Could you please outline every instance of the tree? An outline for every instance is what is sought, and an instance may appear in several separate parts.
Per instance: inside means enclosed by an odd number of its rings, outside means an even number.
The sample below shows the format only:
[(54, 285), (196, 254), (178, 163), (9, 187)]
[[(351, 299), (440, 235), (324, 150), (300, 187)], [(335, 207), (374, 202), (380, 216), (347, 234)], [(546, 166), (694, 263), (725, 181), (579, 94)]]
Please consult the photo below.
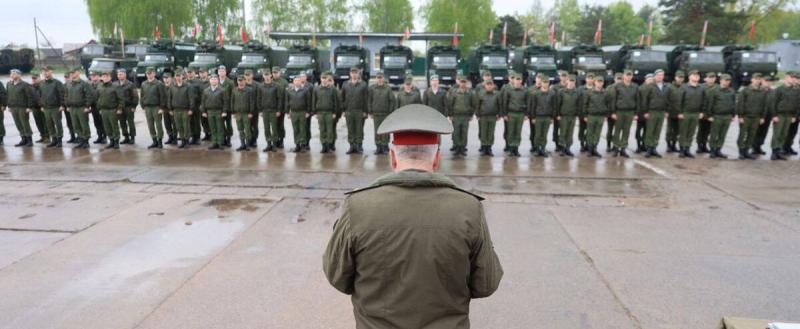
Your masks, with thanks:
[(240, 0), (192, 0), (193, 15), (195, 23), (199, 25), (201, 36), (206, 39), (216, 39), (216, 34), (217, 26), (223, 26), (225, 37), (232, 40), (239, 39), (239, 27), (243, 24), (243, 19), (241, 11), (241, 4)]
[(625, 1), (618, 1), (608, 7), (603, 20), (603, 28), (602, 43), (606, 45), (623, 44), (637, 44), (642, 35), (647, 33), (647, 21), (636, 15), (631, 4)]
[(579, 7), (577, 0), (557, 0), (548, 15), (549, 21), (556, 23), (556, 39), (560, 39), (561, 34), (565, 33), (568, 39), (571, 38), (575, 38), (576, 33), (578, 33), (579, 26), (584, 28), (587, 23), (587, 21), (582, 20), (583, 16)]
[(499, 18), (498, 22), (495, 26), (493, 30), (493, 37), (492, 44), (502, 44), (502, 39), (503, 29), (506, 23), (507, 25), (507, 45), (520, 45), (524, 29), (521, 23), (513, 16), (507, 15)]
[(271, 31), (295, 31), (310, 32), (314, 30), (318, 32), (344, 31), (350, 27), (348, 14), (349, 0), (252, 0), (252, 7), (253, 29), (261, 33), (268, 25)]
[(666, 33), (663, 41), (671, 43), (686, 43), (695, 44), (700, 42), (704, 21), (708, 20), (709, 24), (706, 40), (706, 45), (721, 45), (735, 42), (740, 36), (748, 18), (744, 12), (736, 9), (736, 0), (660, 0), (659, 5), (663, 10)]
[(158, 25), (163, 37), (169, 37), (169, 27), (171, 23), (177, 36), (180, 30), (191, 25), (192, 19), (192, 5), (190, 1), (172, 0), (139, 0), (135, 1), (121, 0), (86, 0), (88, 12), (93, 31), (98, 37), (113, 37), (115, 25), (124, 32), (125, 38), (131, 40), (142, 38), (152, 38)]
[(529, 10), (525, 14), (517, 15), (517, 19), (523, 27), (523, 34), (526, 28), (528, 31), (528, 37), (527, 44), (549, 44), (549, 31), (548, 33), (549, 22), (545, 16), (541, 0), (534, 0), (534, 1)]
[(491, 0), (430, 0), (420, 8), (421, 15), (426, 23), (426, 30), (432, 32), (448, 32), (453, 31), (454, 25), (458, 22), (458, 30), (465, 35), (460, 41), (460, 47), (463, 55), (468, 52), (468, 48), (483, 42), (488, 42), (488, 35), (490, 30), (494, 27), (496, 20), (496, 15), (493, 10)]
[(371, 32), (404, 32), (406, 28), (413, 30), (413, 8), (409, 0), (366, 0), (361, 8), (364, 13), (367, 30)]
[[(660, 13), (657, 7), (646, 5), (639, 9), (636, 15), (641, 18), (647, 25), (652, 18), (653, 23), (653, 27), (651, 44), (656, 44), (660, 40), (664, 33), (663, 24)], [(647, 32), (645, 30), (645, 37)]]

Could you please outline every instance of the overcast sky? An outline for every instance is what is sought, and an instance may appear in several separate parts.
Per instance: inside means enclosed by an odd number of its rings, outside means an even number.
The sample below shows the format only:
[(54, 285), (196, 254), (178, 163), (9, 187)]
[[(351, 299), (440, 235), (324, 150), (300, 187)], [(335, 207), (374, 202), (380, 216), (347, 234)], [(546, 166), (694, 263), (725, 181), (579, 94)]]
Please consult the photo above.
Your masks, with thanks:
[[(33, 22), (35, 16), (41, 29), (57, 49), (64, 43), (78, 43), (85, 42), (94, 37), (89, 21), (85, 0), (0, 0), (0, 6), (4, 14), (0, 24), (0, 47), (9, 43), (25, 43), (31, 46), (35, 45), (35, 38)], [(533, 2), (532, 0), (495, 0), (493, 6), (496, 13), (500, 15), (528, 12)], [(609, 4), (618, 0), (578, 0), (580, 5), (589, 4)], [(630, 0), (636, 9), (646, 4), (656, 4), (658, 0)], [(553, 0), (541, 0), (545, 10), (552, 6)], [(427, 0), (410, 0), (416, 9)], [(43, 39), (39, 41), (44, 45)]]

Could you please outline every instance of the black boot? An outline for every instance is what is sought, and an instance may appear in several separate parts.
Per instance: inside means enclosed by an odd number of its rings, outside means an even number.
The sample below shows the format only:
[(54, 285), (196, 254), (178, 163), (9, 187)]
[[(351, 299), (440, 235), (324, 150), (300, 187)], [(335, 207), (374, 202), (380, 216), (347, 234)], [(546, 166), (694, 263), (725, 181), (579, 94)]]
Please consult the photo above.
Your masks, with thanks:
[(755, 160), (756, 158), (756, 156), (750, 153), (748, 149), (746, 148), (745, 147), (744, 152), (745, 158), (751, 160)]
[(486, 156), (493, 156), (492, 146), (491, 145), (487, 145), (485, 149), (485, 152)]
[(89, 139), (82, 139), (82, 143), (80, 144), (80, 148), (85, 149), (89, 149), (90, 147), (89, 143)]
[(787, 160), (787, 159), (783, 157), (781, 153), (782, 153), (780, 148), (774, 148), (772, 151), (771, 160)]
[(726, 159), (728, 159), (728, 155), (722, 153), (721, 148), (716, 148), (716, 154), (717, 158)]
[(188, 148), (188, 141), (185, 139), (181, 139), (178, 148), (180, 149), (184, 149)]
[(695, 158), (695, 157), (691, 152), (690, 147), (683, 147), (682, 150), (682, 156), (680, 157), (689, 158)]
[(355, 144), (353, 144), (351, 143), (349, 148), (346, 152), (346, 154), (352, 154), (356, 153), (356, 149)]
[(222, 149), (220, 145), (216, 143), (213, 144), (213, 145), (208, 148), (208, 150), (218, 150)]
[(97, 144), (105, 144), (107, 143), (106, 136), (104, 135), (98, 135), (98, 138), (92, 143)]
[(83, 142), (82, 143), (82, 138), (75, 138), (75, 140), (74, 144), (76, 144), (77, 145), (73, 146), (73, 149), (78, 149), (82, 148)]
[(4, 140), (3, 142), (4, 136), (0, 136), (0, 145), (4, 145)]
[(264, 152), (270, 152), (272, 150), (272, 146), (273, 147), (271, 142), (268, 142), (267, 146), (261, 151)]
[(56, 143), (55, 147), (59, 147), (59, 148), (63, 147), (63, 144), (62, 137), (58, 137)]
[(766, 155), (766, 153), (762, 148), (761, 146), (755, 146), (753, 152), (753, 154), (758, 155)]
[(210, 141), (211, 139), (211, 135), (209, 133), (205, 133), (202, 139), (202, 141)]
[(25, 139), (26, 141), (24, 145), (21, 146), (28, 147), (32, 147), (34, 144), (32, 138), (33, 137), (26, 137)]
[(200, 137), (198, 136), (193, 136), (190, 140), (190, 144), (193, 145), (199, 145), (200, 143)]
[(709, 158), (717, 158), (717, 152), (715, 148), (711, 148), (709, 154)]
[(66, 142), (69, 144), (75, 144), (77, 141), (74, 133), (70, 133), (70, 139)]
[(128, 136), (124, 136), (123, 140), (119, 143), (122, 144), (129, 144), (130, 142), (130, 137)]
[(746, 153), (747, 155), (747, 149), (739, 148), (739, 154), (738, 158), (739, 160), (743, 160), (747, 159)]
[(54, 148), (57, 143), (58, 139), (57, 137), (53, 137), (50, 143), (45, 146), (48, 148)]
[(650, 157), (662, 158), (662, 155), (658, 153), (655, 147), (649, 147), (648, 150), (647, 155), (648, 159)]
[(20, 137), (20, 141), (16, 144), (13, 146), (17, 147), (21, 147), (26, 145), (27, 143), (27, 138), (25, 137)]
[(589, 156), (591, 157), (595, 157), (602, 158), (602, 155), (598, 152), (597, 151), (597, 146), (595, 145), (591, 145), (589, 148)]
[(249, 147), (253, 148), (257, 148), (257, 138), (251, 138), (248, 144)]
[(157, 138), (153, 138), (153, 140), (152, 144), (147, 147), (149, 149), (157, 148), (159, 145), (159, 140)]
[(295, 148), (293, 149), (292, 150), (293, 153), (299, 153), (303, 152), (304, 149), (302, 145), (300, 144), (296, 144)]
[(362, 144), (358, 144), (356, 145), (357, 149), (357, 153), (360, 154), (362, 154), (364, 150), (363, 151), (363, 147)]
[(569, 157), (573, 157), (575, 156), (573, 152), (572, 154), (570, 147), (564, 147), (564, 151), (563, 149), (562, 154)]
[(521, 156), (518, 150), (518, 147), (509, 147), (509, 155), (513, 157), (519, 157)]
[(783, 154), (794, 155), (798, 155), (798, 151), (797, 153), (791, 146), (787, 146), (783, 148)]
[(623, 148), (618, 151), (618, 155), (623, 157), (626, 158), (630, 158), (630, 156), (627, 152), (626, 149)]
[(244, 138), (240, 138), (240, 147), (239, 147), (234, 150), (239, 151), (244, 151), (248, 149), (247, 146), (247, 142)]
[(329, 153), (328, 144), (326, 143), (322, 143), (322, 148), (320, 152), (321, 154), (325, 154)]

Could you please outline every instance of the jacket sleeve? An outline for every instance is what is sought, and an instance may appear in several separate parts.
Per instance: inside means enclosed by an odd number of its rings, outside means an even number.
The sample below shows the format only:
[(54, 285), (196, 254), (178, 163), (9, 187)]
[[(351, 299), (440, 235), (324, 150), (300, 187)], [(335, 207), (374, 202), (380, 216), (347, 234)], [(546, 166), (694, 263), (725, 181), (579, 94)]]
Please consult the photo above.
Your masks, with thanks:
[(487, 297), (493, 294), (498, 288), (503, 275), (503, 270), (498, 257), (494, 250), (485, 217), (483, 206), (481, 204), (480, 209), (480, 226), (478, 235), (471, 247), (471, 263), (469, 283), (471, 298), (478, 298)]
[(0, 107), (5, 107), (7, 103), (7, 95), (5, 87), (0, 82)]
[(747, 94), (746, 90), (742, 90), (742, 92), (738, 93), (736, 99), (736, 115), (740, 117), (743, 117), (744, 113), (744, 107), (743, 105), (747, 98)]
[(615, 114), (616, 112), (616, 106), (617, 100), (616, 102), (617, 94), (617, 89), (616, 85), (614, 85), (610, 88), (608, 88), (607, 93), (609, 96), (611, 100), (609, 105), (609, 109), (611, 114)]
[(355, 269), (354, 246), (355, 242), (350, 230), (350, 221), (348, 207), (348, 201), (345, 200), (344, 212), (334, 225), (333, 233), (329, 241), (323, 257), (323, 270), (329, 283), (336, 289), (345, 294), (353, 294), (354, 290)]
[(160, 103), (160, 107), (165, 109), (169, 107), (168, 91), (166, 87), (163, 83), (160, 83), (158, 88), (159, 97)]

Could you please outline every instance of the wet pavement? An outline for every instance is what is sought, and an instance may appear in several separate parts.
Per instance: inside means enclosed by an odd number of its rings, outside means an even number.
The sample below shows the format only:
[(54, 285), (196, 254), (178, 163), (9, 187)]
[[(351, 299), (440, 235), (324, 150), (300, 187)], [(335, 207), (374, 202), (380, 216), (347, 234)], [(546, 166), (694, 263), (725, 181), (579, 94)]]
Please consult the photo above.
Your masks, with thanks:
[[(388, 158), (374, 155), (371, 133), (364, 142), (366, 155), (346, 155), (345, 126), (340, 122), (336, 155), (320, 155), (316, 132), (312, 139), (312, 153), (208, 151), (204, 148), (150, 150), (142, 112), (137, 112), (138, 144), (117, 151), (58, 149), (12, 147), (17, 138), (10, 116), (4, 121), (9, 134), (0, 150), (0, 312), (0, 328), (353, 328), (350, 300), (329, 287), (321, 271), (321, 256), (346, 191), (365, 185), (390, 169)], [(474, 121), (470, 131), (470, 152), (466, 158), (454, 158), (445, 151), (441, 170), (463, 187), (486, 197), (487, 220), (506, 274), (496, 295), (473, 302), (471, 319), (474, 328), (713, 328), (724, 315), (799, 321), (800, 271), (800, 161), (683, 160), (668, 154), (664, 159), (616, 158), (502, 157), (501, 142), (495, 143), (494, 158), (477, 155), (477, 130)], [(724, 151), (735, 153), (736, 126), (732, 128)], [(447, 137), (441, 149), (451, 147)], [(500, 126), (495, 139), (502, 142)], [(369, 119), (365, 131), (374, 129)]]

